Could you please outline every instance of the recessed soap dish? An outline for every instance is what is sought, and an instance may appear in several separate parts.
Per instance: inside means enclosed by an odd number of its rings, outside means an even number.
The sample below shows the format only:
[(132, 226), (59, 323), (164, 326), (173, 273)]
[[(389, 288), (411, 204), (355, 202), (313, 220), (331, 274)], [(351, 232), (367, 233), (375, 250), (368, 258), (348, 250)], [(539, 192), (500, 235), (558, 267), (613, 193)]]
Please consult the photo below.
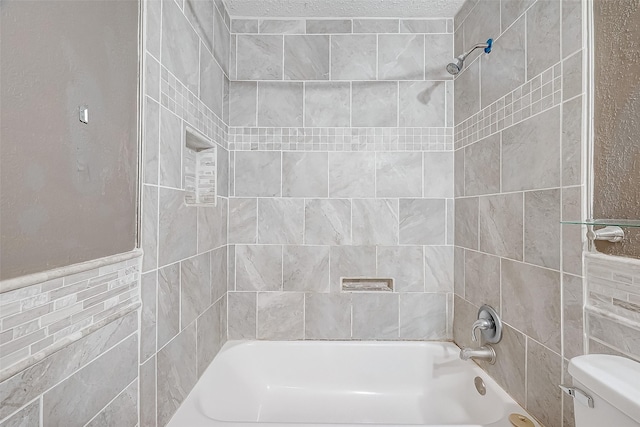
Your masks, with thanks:
[(343, 277), (341, 280), (341, 288), (343, 292), (393, 292), (393, 278), (351, 278)]
[(189, 205), (204, 205), (215, 206), (217, 202), (217, 145), (210, 140), (193, 129), (187, 126), (185, 129), (185, 143), (184, 166), (183, 171), (184, 175), (185, 203)]

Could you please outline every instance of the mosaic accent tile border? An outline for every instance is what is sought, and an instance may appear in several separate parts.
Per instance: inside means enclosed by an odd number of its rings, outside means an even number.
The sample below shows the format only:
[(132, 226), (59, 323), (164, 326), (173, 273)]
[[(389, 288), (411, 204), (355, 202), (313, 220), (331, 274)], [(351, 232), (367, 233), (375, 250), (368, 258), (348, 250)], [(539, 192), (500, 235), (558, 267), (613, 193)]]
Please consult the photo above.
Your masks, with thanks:
[(360, 128), (269, 128), (247, 127), (229, 127), (229, 149), (237, 151), (248, 151), (252, 150), (271, 151), (289, 150), (294, 151), (453, 151), (453, 128), (449, 127), (427, 128), (384, 128), (380, 127)]
[(559, 63), (546, 70), (461, 123), (455, 126), (455, 149), (459, 149), (525, 120), (531, 116), (540, 113), (560, 104), (562, 100), (562, 71), (561, 64)]
[(0, 371), (36, 354), (46, 350), (60, 341), (101, 321), (139, 302), (140, 257), (36, 284), (0, 294)]
[(192, 92), (177, 79), (166, 67), (162, 66), (161, 73), (161, 105), (163, 106), (184, 120), (208, 138), (219, 144), (224, 148), (227, 148), (228, 132), (228, 127), (221, 118), (214, 113)]

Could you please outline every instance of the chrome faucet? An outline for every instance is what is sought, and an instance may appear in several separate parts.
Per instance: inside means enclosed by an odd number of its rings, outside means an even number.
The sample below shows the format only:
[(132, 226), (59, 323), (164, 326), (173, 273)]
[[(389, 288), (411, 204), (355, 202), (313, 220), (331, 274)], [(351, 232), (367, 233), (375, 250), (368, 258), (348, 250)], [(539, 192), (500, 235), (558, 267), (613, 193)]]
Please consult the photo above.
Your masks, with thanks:
[(486, 330), (490, 330), (495, 328), (495, 324), (492, 319), (480, 318), (473, 323), (472, 328), (472, 339), (473, 343), (478, 341), (477, 332), (475, 332), (479, 329), (482, 331)]
[(496, 353), (492, 346), (487, 345), (476, 348), (465, 348), (461, 349), (460, 354), (460, 358), (463, 360), (475, 359), (488, 361), (490, 364), (494, 364), (496, 360)]

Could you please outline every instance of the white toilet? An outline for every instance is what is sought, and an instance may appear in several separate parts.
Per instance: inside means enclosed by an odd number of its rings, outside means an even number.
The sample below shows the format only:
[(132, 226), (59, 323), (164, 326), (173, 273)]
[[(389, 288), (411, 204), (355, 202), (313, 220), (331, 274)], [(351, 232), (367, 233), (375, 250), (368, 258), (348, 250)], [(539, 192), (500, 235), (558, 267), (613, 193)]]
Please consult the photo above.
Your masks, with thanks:
[(575, 427), (640, 427), (640, 363), (623, 357), (599, 354), (593, 354), (575, 357), (570, 361), (568, 371), (573, 378), (573, 387), (560, 386), (565, 392), (574, 397)]

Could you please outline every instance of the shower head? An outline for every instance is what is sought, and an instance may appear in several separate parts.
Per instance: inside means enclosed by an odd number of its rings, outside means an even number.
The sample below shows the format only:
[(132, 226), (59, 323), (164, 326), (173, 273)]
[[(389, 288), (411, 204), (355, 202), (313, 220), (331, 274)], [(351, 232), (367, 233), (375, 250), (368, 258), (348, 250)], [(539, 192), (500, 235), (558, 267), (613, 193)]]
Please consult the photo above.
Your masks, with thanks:
[(493, 39), (488, 39), (486, 43), (478, 44), (462, 55), (456, 57), (454, 61), (450, 63), (446, 66), (447, 72), (453, 75), (457, 75), (462, 69), (464, 65), (464, 60), (476, 49), (480, 48), (484, 48), (484, 53), (490, 53), (492, 48)]

